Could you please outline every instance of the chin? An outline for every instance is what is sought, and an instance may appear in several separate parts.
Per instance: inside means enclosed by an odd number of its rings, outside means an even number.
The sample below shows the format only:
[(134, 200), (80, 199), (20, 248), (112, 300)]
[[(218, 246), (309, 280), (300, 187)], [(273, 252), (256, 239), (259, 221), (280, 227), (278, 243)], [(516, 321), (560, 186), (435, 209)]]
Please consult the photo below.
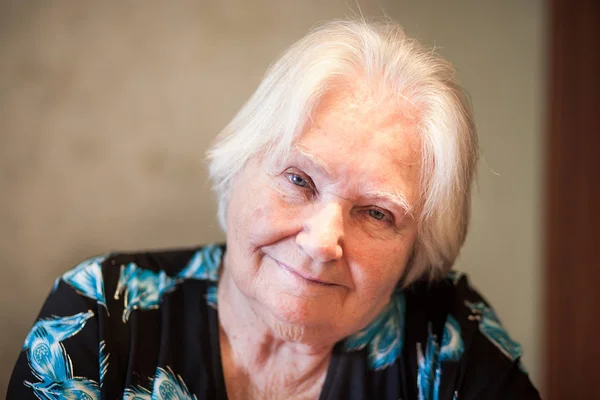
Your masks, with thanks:
[(329, 340), (335, 337), (335, 342), (345, 336), (340, 333), (336, 324), (339, 313), (334, 308), (328, 307), (314, 299), (307, 299), (284, 293), (271, 292), (265, 297), (258, 299), (260, 311), (266, 324), (273, 330), (275, 334), (285, 340), (301, 342), (309, 342), (315, 339), (322, 340)]
[(330, 324), (319, 323), (309, 324), (296, 321), (288, 321), (276, 318), (273, 318), (269, 323), (270, 329), (275, 337), (286, 342), (293, 342), (314, 347), (331, 346), (348, 335), (339, 333)]

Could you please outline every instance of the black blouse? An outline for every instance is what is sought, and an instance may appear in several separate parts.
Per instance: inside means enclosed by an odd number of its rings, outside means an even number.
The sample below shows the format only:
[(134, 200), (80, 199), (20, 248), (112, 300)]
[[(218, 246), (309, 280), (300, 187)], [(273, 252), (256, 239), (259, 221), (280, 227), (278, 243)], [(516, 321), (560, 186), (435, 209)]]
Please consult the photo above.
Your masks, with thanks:
[[(12, 375), (7, 394), (8, 399), (227, 399), (221, 362), (217, 299), (218, 270), (224, 251), (224, 246), (210, 245), (199, 248), (169, 251), (103, 255), (85, 261), (58, 279), (24, 345)], [(411, 399), (428, 400), (451, 399), (538, 399), (539, 395), (529, 380), (520, 361), (521, 347), (509, 337), (487, 302), (469, 286), (463, 273), (454, 272), (436, 283), (418, 282), (405, 289), (396, 291), (389, 305), (366, 327), (335, 345), (320, 399)]]

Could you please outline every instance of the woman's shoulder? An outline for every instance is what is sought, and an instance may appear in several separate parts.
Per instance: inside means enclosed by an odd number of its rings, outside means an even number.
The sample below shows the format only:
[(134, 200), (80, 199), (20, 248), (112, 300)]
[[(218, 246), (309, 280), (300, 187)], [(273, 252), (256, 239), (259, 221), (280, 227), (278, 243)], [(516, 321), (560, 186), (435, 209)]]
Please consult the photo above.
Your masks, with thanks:
[(494, 347), (501, 356), (512, 362), (518, 361), (522, 355), (522, 349), (519, 343), (512, 339), (502, 324), (493, 307), (478, 290), (473, 287), (465, 273), (452, 270), (443, 279), (433, 282), (418, 282), (404, 291), (409, 315), (417, 316), (425, 323), (433, 326), (433, 333), (437, 332), (435, 326), (439, 327), (441, 331), (440, 337), (443, 352), (444, 341), (451, 341), (455, 347), (468, 348), (478, 344), (481, 336)]
[(512, 338), (504, 327), (493, 307), (471, 284), (466, 274), (458, 271), (452, 271), (442, 279), (434, 282), (419, 282), (403, 291), (407, 307), (407, 329), (419, 329), (417, 333), (407, 334), (408, 337), (418, 338), (418, 348), (414, 355), (417, 360), (417, 374), (422, 382), (434, 380), (439, 366), (442, 378), (442, 387), (447, 395), (452, 396), (452, 390), (462, 387), (464, 392), (471, 394), (502, 390), (508, 393), (522, 393), (537, 398), (537, 393), (531, 384), (521, 360), (523, 352), (520, 344)]
[[(184, 392), (188, 392), (170, 369), (172, 365), (160, 364), (159, 354), (174, 354), (175, 350), (190, 351), (179, 345), (187, 340), (200, 348), (192, 350), (198, 354), (202, 351), (209, 354), (209, 340), (200, 340), (197, 332), (202, 332), (204, 339), (209, 337), (207, 331), (214, 315), (209, 312), (212, 289), (216, 288), (217, 275), (223, 252), (223, 245), (209, 245), (201, 247), (172, 250), (114, 253), (92, 257), (80, 263), (57, 279), (33, 327), (27, 336), (13, 373), (7, 398), (47, 398), (49, 392), (55, 398), (66, 398), (74, 389), (92, 398), (99, 398), (101, 391), (106, 398), (119, 398), (130, 390), (148, 394), (149, 377), (165, 376)], [(130, 383), (125, 387), (125, 377)], [(189, 338), (193, 336), (198, 343)]]
[(215, 244), (199, 247), (150, 251), (110, 253), (89, 258), (80, 263), (57, 279), (55, 289), (62, 284), (68, 285), (79, 294), (95, 301), (102, 305), (107, 307), (107, 295), (112, 294), (114, 298), (119, 299), (122, 295), (126, 300), (126, 307), (130, 310), (157, 307), (163, 295), (176, 289), (177, 286), (188, 280), (195, 280), (216, 282), (218, 278), (218, 269), (221, 262), (224, 246)]
[(171, 277), (180, 277), (186, 279), (212, 279), (218, 270), (224, 251), (224, 244), (209, 244), (201, 246), (167, 249), (120, 252), (110, 252), (102, 255), (91, 257), (79, 263), (64, 274), (59, 279), (67, 280), (84, 272), (92, 273), (96, 276), (99, 271), (105, 273), (115, 269), (139, 268), (155, 274), (164, 274)]

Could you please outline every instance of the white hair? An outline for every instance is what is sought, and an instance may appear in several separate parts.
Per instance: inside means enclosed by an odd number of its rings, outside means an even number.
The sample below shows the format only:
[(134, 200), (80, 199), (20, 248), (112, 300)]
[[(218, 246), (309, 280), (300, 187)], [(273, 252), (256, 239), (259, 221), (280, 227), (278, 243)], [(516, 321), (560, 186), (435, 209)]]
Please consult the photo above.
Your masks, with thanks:
[(290, 47), (268, 70), (257, 90), (220, 134), (208, 154), (210, 175), (219, 203), (219, 222), (224, 230), (229, 192), (234, 178), (252, 157), (269, 154), (276, 158), (284, 157), (303, 130), (321, 97), (333, 89), (340, 79), (365, 79), (369, 87), (386, 89), (399, 103), (407, 101), (419, 110), (418, 124), (422, 144), (420, 194), (421, 205), (418, 220), (418, 234), (412, 257), (401, 283), (405, 286), (425, 275), (432, 279), (442, 276), (451, 268), (465, 240), (470, 210), (470, 189), (477, 158), (477, 137), (470, 105), (465, 93), (456, 80), (454, 67), (443, 58), (406, 35), (400, 26), (390, 21), (372, 22), (361, 20), (341, 20), (329, 22), (315, 29)]

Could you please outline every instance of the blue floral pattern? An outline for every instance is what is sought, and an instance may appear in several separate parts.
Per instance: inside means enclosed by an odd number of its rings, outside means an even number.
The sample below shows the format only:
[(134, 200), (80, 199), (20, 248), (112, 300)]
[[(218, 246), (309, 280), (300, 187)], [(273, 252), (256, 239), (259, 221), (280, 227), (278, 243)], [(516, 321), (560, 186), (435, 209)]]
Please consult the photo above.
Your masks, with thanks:
[(33, 374), (41, 382), (32, 382), (24, 381), (25, 385), (32, 388), (35, 395), (41, 400), (70, 399), (98, 399), (100, 395), (98, 383), (90, 379), (73, 376), (71, 360), (61, 342), (79, 333), (84, 327), (87, 322), (93, 315), (92, 311), (65, 317), (57, 317), (38, 320), (27, 337), (22, 349), (27, 351), (28, 362)]
[(437, 335), (433, 334), (430, 329), (424, 352), (421, 343), (417, 343), (417, 360), (418, 368), (417, 383), (419, 396), (419, 400), (438, 400), (441, 381), (442, 362), (460, 360), (464, 352), (464, 342), (461, 335), (460, 325), (453, 316), (448, 315), (444, 327), (441, 346), (438, 342)]
[(402, 350), (405, 312), (405, 302), (404, 297), (401, 292), (396, 292), (387, 306), (376, 318), (373, 322), (358, 332), (348, 337), (344, 342), (344, 350), (349, 351), (360, 350), (367, 347), (368, 351), (368, 359), (370, 368), (377, 370), (384, 368), (392, 364), (399, 356)]
[(178, 275), (179, 278), (184, 279), (189, 279), (208, 280), (214, 282), (218, 282), (218, 269), (222, 260), (223, 252), (222, 248), (220, 246), (212, 244), (204, 247), (195, 253), (186, 266)]
[[(33, 374), (40, 382), (24, 382), (39, 399), (98, 399), (109, 365), (109, 354), (104, 340), (99, 342), (99, 383), (90, 379), (73, 376), (71, 360), (61, 342), (77, 334), (94, 314), (90, 311), (67, 317), (57, 317), (39, 320), (26, 338), (23, 348), (27, 353), (28, 361)], [(142, 268), (134, 263), (122, 264), (115, 294), (115, 300), (124, 294), (124, 309), (122, 318), (125, 323), (133, 310), (158, 308), (163, 295), (175, 289), (176, 285), (186, 279), (203, 279), (216, 282), (218, 278), (218, 270), (223, 253), (221, 247), (212, 245), (197, 251), (183, 269), (174, 277), (169, 276), (163, 271), (157, 272)], [(68, 284), (78, 293), (95, 301), (106, 308), (106, 300), (102, 272), (102, 264), (108, 256), (104, 255), (84, 261), (58, 279), (53, 287), (55, 291), (61, 280)], [(170, 368), (164, 369), (159, 368), (154, 378), (152, 391), (139, 387), (126, 390), (123, 398), (138, 399), (197, 399), (190, 394), (181, 378), (174, 375)], [(216, 306), (216, 285), (207, 294), (207, 300)]]
[(152, 270), (141, 268), (136, 263), (131, 263), (122, 266), (114, 298), (118, 300), (123, 293), (124, 297), (124, 309), (122, 319), (125, 324), (133, 310), (140, 309), (145, 310), (158, 308), (162, 299), (165, 294), (174, 290), (179, 283), (186, 279), (207, 279), (215, 282), (218, 277), (218, 269), (222, 255), (222, 249), (215, 245), (210, 245), (196, 252), (184, 268), (174, 278), (161, 271), (157, 272)]
[(126, 400), (151, 400), (152, 395), (151, 391), (147, 389), (140, 386), (134, 386), (136, 387), (126, 388), (121, 399)]
[(424, 352), (421, 343), (417, 343), (417, 362), (418, 366), (417, 383), (419, 400), (438, 400), (439, 396), (439, 391), (441, 376), (440, 353), (440, 348), (436, 335), (432, 333), (430, 329)]
[(108, 361), (110, 354), (106, 352), (106, 344), (103, 339), (99, 344), (99, 384), (102, 389), (105, 376), (109, 365)]
[(179, 375), (175, 375), (168, 366), (166, 369), (158, 368), (154, 377), (149, 381), (153, 391), (139, 386), (126, 389), (123, 395), (123, 400), (195, 400), (198, 398), (189, 392), (185, 383)]
[(448, 315), (444, 328), (444, 331), (442, 337), (442, 342), (440, 352), (440, 361), (458, 361), (464, 353), (464, 342), (461, 335), (461, 329), (459, 324), (453, 316)]
[(502, 326), (495, 312), (483, 302), (472, 303), (468, 301), (465, 301), (465, 305), (470, 309), (472, 314), (468, 319), (479, 321), (479, 328), (486, 338), (491, 342), (504, 354), (512, 361), (514, 361), (522, 355), (522, 349), (520, 344), (510, 338), (510, 337), (506, 331)]
[[(92, 310), (69, 316), (39, 319), (27, 337), (23, 346), (26, 356), (22, 358), (27, 375), (19, 380), (39, 399), (99, 399), (102, 391), (113, 392), (109, 348), (103, 339), (98, 344), (98, 375), (88, 378), (75, 376), (72, 363), (63, 342), (77, 335), (94, 315)], [(128, 262), (119, 266), (119, 277), (114, 295), (115, 299), (123, 298), (123, 323), (127, 323), (133, 311), (138, 309), (145, 310), (158, 308), (165, 295), (175, 290), (179, 284), (188, 279), (208, 281), (203, 284), (206, 289), (204, 296), (208, 305), (216, 310), (218, 303), (218, 287), (219, 269), (223, 256), (222, 246), (209, 245), (193, 253), (185, 252), (189, 260), (178, 273), (169, 276), (165, 271), (146, 268), (147, 255), (140, 259), (128, 258)], [(414, 342), (405, 344), (406, 304), (413, 305), (411, 295), (398, 288), (392, 295), (390, 301), (371, 323), (342, 342), (344, 351), (365, 351), (368, 369), (380, 371), (395, 363), (403, 352), (404, 346), (414, 350)], [(441, 387), (442, 375), (444, 371), (444, 384), (453, 380), (446, 376), (446, 365), (462, 360), (465, 348), (460, 324), (453, 315), (448, 314), (442, 331), (433, 334), (430, 323), (428, 336), (416, 345), (418, 400), (439, 400), (440, 390), (457, 400), (458, 392), (453, 388)], [(155, 371), (154, 377), (134, 375), (133, 381), (136, 385), (127, 387), (122, 394), (125, 400), (154, 400), (197, 399), (180, 376), (172, 370), (178, 366), (170, 363), (157, 368), (156, 363), (149, 371)], [(73, 293), (67, 285), (81, 295), (94, 300), (107, 310), (102, 267), (109, 256), (104, 255), (84, 261), (58, 279), (54, 289), (63, 280), (59, 290)], [(519, 359), (522, 348), (507, 335), (493, 310), (482, 301), (474, 302), (465, 301), (464, 305), (470, 309), (469, 321), (477, 321), (480, 331), (504, 354), (512, 360)], [(443, 286), (456, 285), (457, 291), (467, 284), (462, 272), (450, 271)], [(78, 342), (90, 332), (89, 328), (73, 341)], [(406, 357), (415, 357), (414, 352), (405, 352)], [(118, 386), (117, 390), (122, 391), (124, 386)], [(37, 380), (30, 378), (30, 371)], [(463, 312), (454, 315), (465, 316)], [(421, 329), (418, 322), (415, 329)], [(406, 336), (414, 338), (411, 332)], [(191, 386), (193, 392), (198, 386)], [(462, 299), (458, 304), (462, 307)]]
[(154, 309), (158, 308), (163, 295), (175, 289), (178, 279), (169, 276), (163, 271), (157, 272), (139, 267), (134, 263), (130, 263), (122, 266), (114, 298), (119, 299), (121, 294), (124, 294), (124, 309), (122, 317), (123, 323), (127, 322), (132, 311), (136, 309)]
[(107, 254), (102, 256), (94, 257), (82, 262), (74, 268), (64, 274), (55, 282), (55, 290), (60, 280), (62, 280), (74, 288), (80, 294), (94, 300), (106, 308), (104, 284), (102, 276), (101, 263), (107, 258)]
[(217, 287), (216, 285), (212, 285), (207, 288), (207, 292), (205, 296), (208, 305), (213, 308), (217, 310), (218, 300), (218, 292)]

